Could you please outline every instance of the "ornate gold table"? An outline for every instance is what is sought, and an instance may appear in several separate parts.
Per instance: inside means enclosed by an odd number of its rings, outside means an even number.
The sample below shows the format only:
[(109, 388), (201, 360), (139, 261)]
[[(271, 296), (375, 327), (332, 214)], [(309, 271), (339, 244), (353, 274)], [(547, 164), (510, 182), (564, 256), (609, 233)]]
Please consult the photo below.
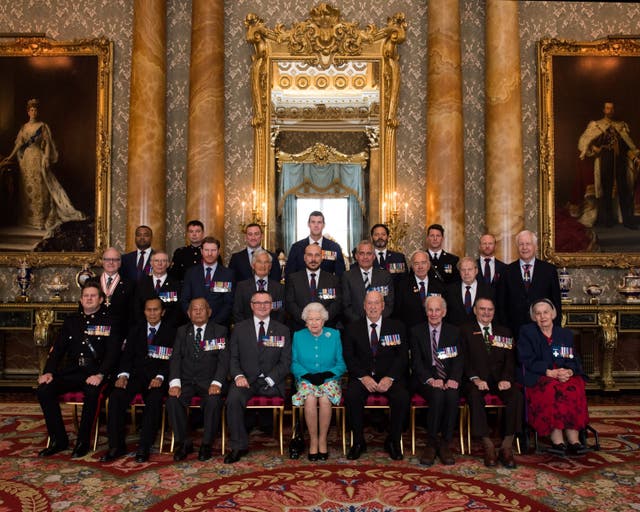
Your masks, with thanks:
[(587, 389), (599, 389), (605, 391), (618, 391), (622, 389), (640, 389), (640, 304), (607, 303), (605, 304), (563, 304), (562, 325), (576, 331), (576, 342), (581, 355), (585, 371), (590, 378)]

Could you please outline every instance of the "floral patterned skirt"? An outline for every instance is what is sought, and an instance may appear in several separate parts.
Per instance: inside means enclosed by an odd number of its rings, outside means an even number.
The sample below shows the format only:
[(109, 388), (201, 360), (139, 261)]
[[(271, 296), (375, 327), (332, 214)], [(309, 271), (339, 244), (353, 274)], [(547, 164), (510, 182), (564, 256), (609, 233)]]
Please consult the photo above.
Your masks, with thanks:
[(568, 381), (563, 383), (555, 379), (544, 376), (538, 380), (536, 385), (526, 389), (528, 416), (528, 422), (539, 435), (548, 436), (552, 430), (558, 429), (562, 430), (566, 429), (579, 430), (585, 428), (589, 421), (584, 380), (578, 376), (572, 376)]
[(317, 398), (326, 396), (333, 405), (339, 405), (341, 399), (342, 391), (338, 380), (330, 380), (320, 385), (314, 385), (306, 381), (299, 381), (297, 391), (292, 397), (292, 404), (295, 406), (304, 406), (305, 399), (309, 396), (313, 396)]

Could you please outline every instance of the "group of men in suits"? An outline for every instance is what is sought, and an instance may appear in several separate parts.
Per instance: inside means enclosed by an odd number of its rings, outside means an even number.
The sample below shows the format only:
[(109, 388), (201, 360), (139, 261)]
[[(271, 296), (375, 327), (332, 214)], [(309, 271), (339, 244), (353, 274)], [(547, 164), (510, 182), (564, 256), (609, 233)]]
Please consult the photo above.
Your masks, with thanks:
[[(421, 462), (430, 466), (438, 455), (445, 464), (453, 463), (450, 446), (460, 389), (470, 396), (496, 390), (503, 399), (506, 374), (493, 369), (493, 354), (500, 348), (504, 361), (513, 360), (514, 336), (500, 326), (506, 324), (514, 335), (527, 320), (528, 303), (544, 295), (561, 308), (556, 268), (534, 257), (537, 245), (535, 234), (525, 230), (516, 236), (520, 259), (507, 266), (495, 258), (495, 237), (486, 234), (480, 240), (480, 258), (458, 257), (443, 250), (444, 228), (436, 223), (427, 228), (427, 249), (414, 251), (407, 262), (404, 254), (388, 250), (389, 230), (383, 223), (371, 227), (371, 239), (358, 243), (354, 263), (348, 271), (339, 245), (323, 236), (324, 215), (312, 211), (308, 223), (310, 235), (292, 245), (285, 270), (285, 284), (280, 283), (280, 266), (274, 254), (262, 248), (262, 226), (253, 223), (246, 227), (246, 248), (233, 254), (228, 268), (222, 264), (219, 239), (204, 236), (204, 226), (197, 220), (187, 224), (188, 246), (176, 250), (170, 267), (168, 253), (151, 249), (152, 231), (144, 225), (136, 228), (136, 250), (123, 256), (113, 247), (103, 253), (103, 271), (97, 282), (99, 308), (114, 326), (110, 334), (114, 344), (126, 342), (118, 365), (111, 357), (102, 375), (112, 374), (115, 382), (109, 417), (109, 449), (103, 459), (106, 463), (124, 455), (124, 411), (135, 393), (142, 393), (150, 417), (144, 421), (135, 460), (146, 462), (159, 425), (159, 397), (168, 394), (167, 409), (177, 442), (174, 458), (181, 461), (194, 449), (188, 434), (186, 409), (195, 395), (200, 397), (205, 419), (205, 434), (197, 457), (207, 461), (220, 417), (221, 396), (225, 394), (232, 447), (224, 462), (234, 463), (247, 453), (248, 441), (242, 411), (253, 394), (284, 396), (284, 380), (290, 369), (290, 333), (305, 327), (300, 313), (309, 302), (321, 302), (329, 312), (328, 326), (341, 328), (349, 379), (345, 400), (354, 441), (347, 458), (356, 460), (366, 448), (362, 430), (364, 404), (371, 393), (387, 396), (392, 408), (390, 433), (384, 445), (392, 459), (401, 459), (400, 440), (412, 390), (421, 393), (428, 401), (428, 440)], [(476, 403), (472, 409), (472, 431), (483, 440), (487, 466), (496, 462), (480, 410)], [(44, 456), (66, 448), (54, 411), (51, 432), (59, 439)], [(514, 464), (507, 445), (514, 432), (507, 432), (499, 457), (508, 468)], [(478, 333), (482, 333), (483, 352), (477, 350)], [(504, 371), (513, 373), (513, 365)]]

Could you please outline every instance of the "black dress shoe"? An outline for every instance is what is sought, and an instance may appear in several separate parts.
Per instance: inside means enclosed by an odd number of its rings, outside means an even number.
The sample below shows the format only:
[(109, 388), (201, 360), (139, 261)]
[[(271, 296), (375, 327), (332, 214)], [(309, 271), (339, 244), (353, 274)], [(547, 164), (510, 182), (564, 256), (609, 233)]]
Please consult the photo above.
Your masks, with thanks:
[(424, 466), (431, 466), (434, 464), (437, 452), (436, 448), (430, 445), (427, 445), (424, 450), (422, 455), (419, 459), (419, 463)]
[(106, 462), (110, 462), (119, 458), (123, 456), (127, 453), (126, 448), (119, 447), (121, 448), (110, 448), (99, 460), (104, 463)]
[(244, 456), (248, 454), (248, 450), (246, 449), (243, 449), (239, 450), (233, 450), (226, 455), (224, 459), (224, 463), (227, 464), (231, 464), (237, 462)]
[(181, 461), (187, 458), (188, 455), (193, 452), (193, 446), (189, 442), (184, 444), (180, 444), (177, 446), (173, 457), (174, 461)]
[(583, 455), (587, 453), (588, 452), (588, 448), (582, 444), (578, 442), (577, 443), (573, 443), (568, 445), (567, 449), (567, 453), (568, 455), (577, 456)]
[(546, 451), (551, 454), (561, 456), (565, 456), (566, 452), (566, 447), (564, 443), (553, 444), (552, 442), (552, 444)]
[(441, 462), (445, 465), (455, 465), (455, 460), (451, 451), (447, 443), (442, 442), (444, 443), (439, 447), (438, 452)]
[(39, 457), (47, 457), (63, 451), (68, 449), (68, 442), (59, 442), (51, 441), (48, 447), (40, 451), (38, 454)]
[(366, 452), (366, 444), (362, 443), (355, 443), (349, 450), (347, 454), (347, 459), (352, 460), (356, 460), (360, 457), (362, 453)]
[(329, 456), (328, 452), (318, 452), (317, 457), (318, 455), (318, 460), (320, 460), (324, 461), (328, 460), (328, 456)]
[(138, 463), (144, 463), (148, 461), (149, 460), (150, 450), (146, 448), (139, 447), (135, 455), (135, 462)]
[(309, 451), (308, 456), (308, 460), (312, 462), (315, 462), (319, 460), (319, 455), (316, 451), (316, 453), (310, 453)]
[(211, 444), (202, 444), (199, 449), (198, 458), (199, 461), (204, 461), (208, 460), (212, 458), (212, 448)]
[(88, 443), (84, 442), (77, 442), (72, 452), (71, 458), (79, 458), (83, 457), (89, 452), (90, 448)]
[(388, 451), (389, 455), (392, 460), (401, 460), (403, 459), (403, 455), (401, 449), (400, 444), (396, 442), (392, 442), (389, 447)]

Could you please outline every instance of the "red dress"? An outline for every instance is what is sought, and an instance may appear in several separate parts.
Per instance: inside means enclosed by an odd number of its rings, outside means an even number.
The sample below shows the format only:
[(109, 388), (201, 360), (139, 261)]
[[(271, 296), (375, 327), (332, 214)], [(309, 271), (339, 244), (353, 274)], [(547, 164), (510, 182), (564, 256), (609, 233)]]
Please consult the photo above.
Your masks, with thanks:
[[(545, 376), (541, 376), (535, 385), (526, 389), (528, 416), (528, 421), (538, 434), (545, 436), (549, 435), (552, 430), (558, 429), (562, 430), (567, 429), (580, 430), (586, 427), (589, 421), (584, 379), (580, 376), (575, 374), (566, 382), (561, 382), (556, 379)], [(551, 345), (551, 338), (547, 338), (547, 342)]]

